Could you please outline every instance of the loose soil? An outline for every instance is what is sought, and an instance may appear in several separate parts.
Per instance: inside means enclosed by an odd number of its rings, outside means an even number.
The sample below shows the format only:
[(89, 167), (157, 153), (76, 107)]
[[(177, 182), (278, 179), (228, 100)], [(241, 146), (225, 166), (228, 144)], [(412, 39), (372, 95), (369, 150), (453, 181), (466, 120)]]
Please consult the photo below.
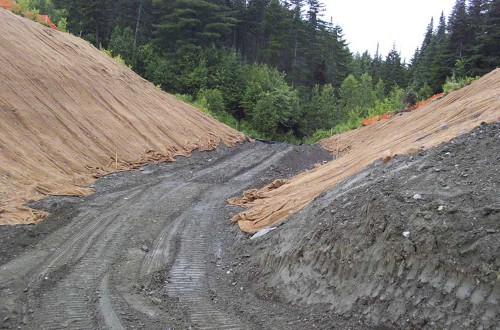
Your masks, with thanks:
[(50, 212), (49, 219), (39, 224), (24, 226), (0, 226), (0, 328), (53, 329), (131, 328), (158, 329), (174, 328), (178, 329), (193, 328), (219, 329), (228, 328), (261, 328), (262, 320), (244, 317), (225, 301), (237, 301), (244, 290), (233, 292), (235, 286), (227, 283), (211, 268), (223, 269), (225, 278), (232, 277), (231, 271), (220, 264), (227, 256), (226, 237), (246, 238), (229, 220), (236, 208), (226, 204), (226, 199), (247, 189), (266, 184), (279, 177), (290, 177), (300, 170), (313, 168), (315, 164), (332, 159), (331, 154), (317, 146), (295, 146), (254, 142), (231, 148), (223, 147), (211, 152), (197, 152), (188, 158), (181, 158), (172, 163), (161, 163), (144, 167), (139, 170), (108, 175), (98, 180), (93, 187), (97, 192), (91, 196), (70, 198), (50, 197), (31, 203), (31, 207)]
[[(331, 328), (333, 324), (343, 329), (347, 321), (353, 328), (406, 329), (497, 329), (500, 323), (500, 187), (500, 121), (493, 124), (483, 124), (473, 131), (438, 147), (409, 156), (399, 156), (385, 164), (379, 161), (330, 190), (323, 193), (308, 206), (262, 238), (247, 241), (242, 245), (240, 240), (233, 241), (235, 263), (234, 278), (246, 290), (253, 292), (263, 301), (276, 301), (275, 312), (279, 315), (291, 315), (280, 312), (292, 305), (309, 312), (309, 323), (303, 322), (304, 328)], [(245, 311), (254, 306), (250, 298), (238, 301), (238, 307)]]
[(278, 144), (246, 143), (234, 149), (224, 148), (183, 158), (175, 162), (151, 165), (136, 171), (109, 175), (95, 182), (96, 195), (80, 198), (48, 198), (30, 205), (52, 212), (47, 221), (37, 225), (0, 227), (0, 319), (2, 328), (51, 329), (128, 328), (171, 329), (332, 329), (415, 328), (494, 329), (500, 322), (498, 306), (500, 297), (500, 191), (500, 127), (498, 123), (482, 125), (473, 131), (438, 147), (409, 156), (399, 156), (386, 163), (378, 161), (315, 199), (311, 204), (269, 233), (253, 240), (227, 220), (240, 209), (225, 203), (226, 198), (282, 177), (290, 177), (297, 169), (309, 168), (332, 157), (317, 147)]

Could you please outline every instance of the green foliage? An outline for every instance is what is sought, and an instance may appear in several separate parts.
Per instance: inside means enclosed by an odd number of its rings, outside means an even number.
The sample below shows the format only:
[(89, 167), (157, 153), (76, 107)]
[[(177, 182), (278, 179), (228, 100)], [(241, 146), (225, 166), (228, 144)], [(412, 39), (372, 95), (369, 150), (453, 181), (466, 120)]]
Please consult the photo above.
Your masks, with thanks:
[(67, 18), (63, 17), (57, 22), (57, 25), (58, 29), (62, 32), (68, 32), (67, 27)]
[(338, 134), (361, 127), (362, 123), (362, 120), (360, 116), (360, 111), (352, 110), (348, 115), (348, 119), (346, 122), (339, 124), (334, 127), (333, 132), (336, 134)]
[(116, 26), (110, 40), (109, 44), (109, 48), (115, 56), (118, 55), (122, 57), (126, 63), (133, 66), (135, 65), (134, 50), (134, 37), (133, 30), (129, 27), (122, 29), (118, 26)]
[(394, 85), (391, 89), (389, 94), (385, 101), (391, 109), (390, 111), (402, 109), (404, 105), (404, 96), (405, 92), (404, 89), (403, 89), (396, 85)]
[(215, 88), (221, 91), (228, 111), (238, 119), (242, 119), (244, 116), (241, 105), (246, 86), (246, 79), (247, 67), (239, 55), (233, 50), (218, 50), (213, 47), (208, 50), (209, 73), (210, 78), (207, 84), (210, 88)]
[(340, 104), (343, 109), (347, 111), (353, 110), (359, 106), (359, 83), (357, 79), (353, 75), (349, 75), (343, 82), (341, 86), (339, 91), (340, 99)]
[(405, 91), (397, 85), (394, 85), (391, 90), (388, 96), (382, 100), (376, 100), (375, 104), (373, 108), (369, 110), (367, 118), (380, 115), (391, 112), (397, 111), (403, 108), (404, 104), (403, 99), (404, 99)]
[(205, 104), (207, 109), (212, 113), (216, 114), (220, 114), (224, 112), (226, 108), (223, 95), (221, 91), (217, 89), (208, 89), (204, 88), (199, 91), (196, 98), (199, 103)]
[(433, 91), (431, 87), (426, 83), (419, 89), (418, 94), (418, 99), (421, 101), (423, 101), (429, 98), (433, 95)]
[(330, 129), (343, 120), (340, 111), (334, 87), (330, 84), (322, 86), (317, 85), (313, 88), (311, 97), (308, 102), (302, 102), (301, 107), (306, 110), (302, 113), (303, 118), (301, 119), (302, 133), (307, 136), (312, 135), (317, 129), (324, 130)]
[(200, 110), (206, 114), (231, 127), (238, 129), (238, 124), (236, 120), (231, 115), (224, 111), (213, 112), (210, 108), (210, 105), (204, 97), (195, 100), (191, 95), (183, 94), (173, 94), (176, 98), (184, 102), (192, 105)]
[(228, 7), (219, 2), (199, 0), (194, 1), (190, 0), (178, 0), (174, 1), (158, 1), (157, 10), (161, 17), (155, 26), (156, 28), (159, 45), (164, 49), (174, 50), (186, 47), (190, 49), (194, 47), (207, 46), (219, 40), (223, 37), (229, 34), (236, 21)]
[(373, 107), (376, 99), (376, 94), (373, 89), (372, 85), (372, 77), (368, 73), (364, 73), (360, 78), (359, 84), (358, 89), (359, 87), (358, 94), (358, 106), (361, 110), (361, 115), (366, 116), (369, 109)]
[(157, 52), (156, 52), (152, 43), (149, 43), (139, 48), (139, 58), (140, 66), (143, 76), (154, 84), (156, 85), (160, 85), (164, 90), (176, 93), (179, 93), (173, 89), (171, 84), (172, 68), (172, 64), (167, 58), (159, 56)]
[(418, 100), (418, 98), (417, 94), (413, 89), (409, 88), (410, 89), (407, 89), (403, 97), (403, 106), (405, 107), (412, 106), (416, 104)]
[(113, 56), (113, 55), (112, 51), (104, 48), (101, 45), (100, 49), (101, 51), (118, 62), (119, 63), (123, 65), (128, 66), (124, 59), (118, 54), (119, 55)]
[(323, 2), (318, 0), (252, 0), (246, 1), (194, 0), (20, 0), (31, 11), (48, 14), (61, 28), (110, 50), (109, 54), (133, 67), (136, 72), (167, 92), (188, 95), (189, 100), (216, 118), (252, 136), (296, 142), (300, 139), (311, 141), (328, 134), (358, 127), (363, 117), (384, 113), (402, 108), (404, 92), (409, 86), (418, 93), (418, 99), (424, 99), (441, 90), (449, 75), (445, 90), (458, 89), (464, 77), (485, 73), (500, 65), (500, 1), (458, 0), (448, 20), (442, 14), (435, 30), (433, 19), (427, 28), (424, 39), (409, 65), (403, 61), (395, 46), (384, 56), (377, 51), (373, 56), (367, 52), (351, 55), (340, 26), (325, 22), (322, 12)]
[(334, 129), (324, 130), (326, 129), (320, 129), (316, 131), (315, 131), (313, 135), (306, 138), (305, 141), (306, 144), (312, 144), (316, 143), (333, 135), (335, 131)]
[(450, 77), (452, 78), (447, 78), (445, 83), (443, 86), (443, 90), (445, 95), (453, 91), (459, 90), (460, 89), (470, 84), (474, 81), (480, 78), (478, 77), (466, 77), (462, 79), (458, 79), (454, 76)]
[(251, 120), (253, 117), (253, 113), (257, 103), (260, 99), (262, 97), (276, 90), (289, 90), (290, 88), (285, 80), (284, 75), (266, 65), (253, 65), (248, 68), (246, 80), (246, 88), (242, 100), (242, 104), (245, 114), (245, 116)]
[(35, 19), (40, 14), (45, 14), (49, 16), (53, 20), (51, 21), (57, 22), (67, 15), (66, 10), (62, 9), (56, 8), (56, 6), (52, 0), (17, 0), (21, 7), (35, 14)]
[(297, 122), (298, 118), (298, 113), (299, 97), (289, 88), (284, 88), (282, 89), (277, 89), (261, 94), (253, 110), (252, 123), (256, 130), (273, 139), (277, 138), (282, 134), (286, 134), (292, 131), (293, 127)]

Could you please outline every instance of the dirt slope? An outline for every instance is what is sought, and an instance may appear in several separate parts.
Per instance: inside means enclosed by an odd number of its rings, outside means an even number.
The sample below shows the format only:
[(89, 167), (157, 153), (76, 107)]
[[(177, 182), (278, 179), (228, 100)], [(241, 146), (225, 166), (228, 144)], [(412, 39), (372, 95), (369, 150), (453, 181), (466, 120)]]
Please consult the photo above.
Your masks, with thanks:
[[(249, 241), (241, 247), (241, 240), (235, 243), (235, 255), (240, 257), (239, 267), (234, 271), (241, 285), (256, 293), (262, 298), (271, 297), (280, 306), (295, 305), (308, 310), (311, 323), (316, 322), (316, 328), (331, 328), (338, 316), (357, 322), (356, 329), (498, 329), (500, 322), (500, 178), (500, 121), (492, 124), (483, 124), (467, 134), (435, 148), (409, 156), (401, 156), (386, 164), (379, 161), (320, 195), (317, 199), (278, 228), (261, 238)], [(248, 301), (241, 301), (242, 306), (249, 305)]]
[(229, 203), (252, 208), (233, 217), (243, 231), (252, 233), (282, 221), (308, 204), (322, 192), (331, 188), (346, 178), (360, 171), (374, 161), (386, 157), (386, 161), (397, 154), (414, 153), (421, 149), (426, 149), (447, 141), (474, 128), (482, 122), (492, 122), (500, 118), (500, 69), (497, 69), (466, 87), (413, 112), (406, 113), (389, 120), (384, 120), (359, 129), (335, 136), (322, 142), (323, 146), (333, 152), (339, 158), (314, 170), (299, 175), (285, 184), (273, 189), (266, 187), (258, 191), (253, 190), (246, 193), (244, 197), (231, 199)]
[(31, 210), (22, 206), (28, 200), (41, 198), (49, 194), (66, 195), (85, 195), (93, 192), (88, 186), (95, 178), (111, 171), (130, 169), (151, 161), (168, 161), (179, 155), (187, 156), (194, 149), (208, 150), (216, 147), (222, 142), (231, 146), (245, 139), (242, 134), (212, 119), (193, 108), (160, 91), (126, 67), (116, 62), (83, 40), (65, 33), (61, 33), (0, 9), (0, 83), (0, 224), (27, 223), (40, 221), (46, 213)]

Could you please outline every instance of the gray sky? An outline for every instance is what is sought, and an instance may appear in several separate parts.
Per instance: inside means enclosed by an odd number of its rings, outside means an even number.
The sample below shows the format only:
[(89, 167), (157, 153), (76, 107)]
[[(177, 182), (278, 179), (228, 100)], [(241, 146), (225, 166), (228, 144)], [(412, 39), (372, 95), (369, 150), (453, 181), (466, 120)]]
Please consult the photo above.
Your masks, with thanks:
[(427, 26), (433, 16), (435, 28), (443, 10), (447, 19), (456, 0), (363, 0), (324, 0), (326, 10), (324, 19), (329, 21), (332, 16), (334, 24), (341, 26), (350, 49), (354, 54), (357, 50), (361, 53), (367, 50), (373, 55), (379, 41), (381, 55), (385, 58), (395, 42), (396, 49), (401, 52), (401, 56), (409, 62), (414, 53), (415, 49), (421, 45)]

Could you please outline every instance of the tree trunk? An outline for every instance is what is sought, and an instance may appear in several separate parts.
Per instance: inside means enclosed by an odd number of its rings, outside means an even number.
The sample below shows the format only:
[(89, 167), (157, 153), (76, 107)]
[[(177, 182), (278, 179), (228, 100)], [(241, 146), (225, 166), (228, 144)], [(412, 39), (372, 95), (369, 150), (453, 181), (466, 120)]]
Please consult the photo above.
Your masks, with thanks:
[(134, 36), (133, 51), (134, 59), (135, 57), (136, 49), (138, 33), (139, 33), (140, 22), (140, 18), (142, 9), (142, 0), (140, 0), (139, 3), (138, 15), (137, 18), (135, 31)]

